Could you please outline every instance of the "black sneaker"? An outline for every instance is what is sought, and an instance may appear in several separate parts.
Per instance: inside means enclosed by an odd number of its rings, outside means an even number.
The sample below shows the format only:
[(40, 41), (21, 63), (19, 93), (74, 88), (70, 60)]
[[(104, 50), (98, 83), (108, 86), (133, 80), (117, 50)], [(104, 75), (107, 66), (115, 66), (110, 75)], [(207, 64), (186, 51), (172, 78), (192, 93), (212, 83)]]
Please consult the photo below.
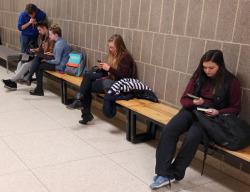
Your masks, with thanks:
[(13, 82), (9, 79), (6, 80), (2, 79), (1, 81), (6, 85), (7, 85)]
[(44, 94), (43, 90), (35, 89), (30, 91), (30, 95), (40, 96), (44, 96)]
[(87, 114), (82, 117), (83, 119), (78, 122), (81, 124), (86, 124), (94, 119), (94, 116), (90, 113), (88, 114)]
[(6, 83), (4, 87), (10, 90), (16, 90), (17, 88), (17, 84), (14, 82), (12, 82), (8, 84), (6, 86)]

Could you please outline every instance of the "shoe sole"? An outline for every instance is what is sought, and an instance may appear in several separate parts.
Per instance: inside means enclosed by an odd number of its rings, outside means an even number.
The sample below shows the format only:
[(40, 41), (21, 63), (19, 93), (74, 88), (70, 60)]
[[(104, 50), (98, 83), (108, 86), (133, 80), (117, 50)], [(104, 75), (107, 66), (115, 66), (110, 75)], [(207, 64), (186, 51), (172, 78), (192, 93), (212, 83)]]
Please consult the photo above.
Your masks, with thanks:
[(153, 186), (155, 187), (149, 186), (153, 189), (155, 189), (160, 188), (164, 186), (168, 185), (173, 182), (177, 180), (174, 179), (170, 181), (169, 181), (158, 186)]
[(16, 88), (12, 88), (5, 85), (4, 87), (8, 89), (14, 91), (18, 89)]
[(93, 116), (93, 118), (85, 123), (80, 123), (79, 121), (80, 124), (85, 125), (90, 122), (95, 118)]
[(72, 110), (78, 109), (79, 110), (83, 110), (84, 108), (83, 107), (77, 108), (72, 108), (68, 106), (66, 106), (67, 109)]
[(31, 86), (31, 83), (24, 82), (18, 81), (17, 82), (17, 83), (22, 84), (24, 84), (28, 86)]

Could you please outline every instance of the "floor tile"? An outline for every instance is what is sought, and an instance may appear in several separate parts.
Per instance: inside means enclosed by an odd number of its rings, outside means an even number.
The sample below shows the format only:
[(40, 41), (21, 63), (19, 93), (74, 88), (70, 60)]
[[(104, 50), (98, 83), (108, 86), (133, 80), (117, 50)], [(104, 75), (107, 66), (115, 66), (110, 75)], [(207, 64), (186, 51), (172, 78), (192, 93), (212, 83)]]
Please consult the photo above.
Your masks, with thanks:
[[(45, 113), (55, 121), (62, 125), (62, 126), (67, 127), (81, 127), (84, 125), (79, 124), (79, 120), (81, 119), (81, 111), (79, 110), (71, 110), (67, 109), (65, 105), (61, 104), (61, 106), (51, 108), (47, 107), (41, 108), (39, 109), (44, 113)], [(61, 101), (56, 101), (59, 102)]]
[(126, 134), (125, 123), (116, 119), (109, 120), (103, 121), (99, 116), (99, 112), (95, 112), (94, 115), (95, 115), (95, 119), (88, 125), (83, 126), (79, 127), (75, 127), (70, 129), (73, 133), (77, 135), (84, 140), (89, 143), (90, 143), (99, 150), (103, 153), (106, 154), (122, 151), (144, 147), (148, 144), (143, 143), (137, 144), (133, 144), (130, 142), (126, 140)]
[(28, 170), (28, 169), (24, 164), (14, 153), (1, 139), (0, 141), (0, 149), (1, 153), (0, 158), (0, 176), (7, 174), (21, 171)]
[(33, 109), (32, 105), (31, 105), (23, 100), (22, 98), (15, 94), (15, 95), (10, 94), (6, 94), (1, 96), (0, 97), (0, 104), (1, 102), (0, 114), (8, 112), (17, 111), (22, 111), (26, 110)]
[(34, 132), (38, 131), (55, 129), (62, 128), (62, 126), (57, 123), (45, 114), (35, 109), (31, 110), (19, 111), (5, 112), (7, 113), (0, 113), (0, 120), (1, 124), (0, 131), (0, 136), (14, 135), (23, 133)]
[(80, 192), (84, 191), (91, 192), (99, 192), (97, 191), (106, 192), (137, 192), (142, 191), (144, 192), (151, 191), (149, 187), (138, 179), (130, 174), (118, 165), (110, 160), (106, 156), (102, 156), (73, 162), (44, 168), (34, 169), (33, 171), (49, 190), (55, 192)]
[(67, 130), (63, 129), (56, 130), (39, 132), (27, 134), (4, 137), (3, 139), (28, 167), (32, 168), (56, 164), (64, 162), (71, 161), (94, 156), (101, 155), (98, 151), (81, 140)]
[(202, 185), (196, 187), (190, 188), (186, 190), (182, 190), (179, 192), (212, 192), (210, 191), (217, 192), (249, 192), (250, 190), (250, 186), (247, 185), (243, 183), (232, 178), (227, 178), (225, 179), (220, 180), (213, 182), (212, 182)]
[(3, 176), (0, 177), (0, 190), (3, 192), (48, 192), (48, 191), (38, 179), (30, 172), (25, 171), (25, 172), (16, 173)]

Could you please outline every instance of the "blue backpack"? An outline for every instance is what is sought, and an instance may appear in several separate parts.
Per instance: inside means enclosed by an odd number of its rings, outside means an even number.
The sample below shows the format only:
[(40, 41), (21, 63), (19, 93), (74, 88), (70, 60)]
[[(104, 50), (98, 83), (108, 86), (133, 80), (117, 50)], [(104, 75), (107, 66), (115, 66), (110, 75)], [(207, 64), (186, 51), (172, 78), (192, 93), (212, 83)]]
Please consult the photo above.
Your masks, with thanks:
[(86, 67), (86, 56), (84, 52), (79, 50), (74, 51), (70, 52), (69, 57), (68, 63), (66, 63), (65, 73), (69, 75), (78, 76), (83, 76), (85, 67)]

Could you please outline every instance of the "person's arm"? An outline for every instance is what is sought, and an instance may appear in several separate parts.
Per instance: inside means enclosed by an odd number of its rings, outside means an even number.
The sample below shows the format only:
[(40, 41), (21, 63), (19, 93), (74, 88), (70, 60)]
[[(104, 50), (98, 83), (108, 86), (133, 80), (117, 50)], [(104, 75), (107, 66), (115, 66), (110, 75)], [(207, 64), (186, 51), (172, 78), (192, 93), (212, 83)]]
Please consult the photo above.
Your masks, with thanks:
[(231, 82), (229, 93), (229, 107), (219, 110), (219, 112), (223, 114), (224, 113), (228, 113), (232, 114), (237, 115), (240, 113), (241, 109), (241, 102), (242, 90), (241, 90), (239, 81), (235, 78), (233, 78)]
[(23, 30), (27, 28), (31, 23), (32, 25), (31, 19), (29, 22), (21, 26), (21, 30)]
[(30, 25), (30, 23), (26, 21), (25, 20), (25, 14), (27, 13), (23, 12), (22, 12), (19, 17), (18, 21), (18, 25), (17, 26), (20, 32), (21, 31), (23, 30), (23, 26), (26, 25), (27, 25), (26, 28)]
[(50, 39), (49, 37), (48, 43), (49, 45), (48, 44), (49, 49), (48, 47), (50, 53), (53, 53), (53, 50), (55, 45), (55, 41)]
[(194, 108), (198, 106), (194, 104), (194, 99), (189, 97), (187, 94), (189, 93), (190, 94), (194, 94), (195, 90), (195, 81), (191, 79), (188, 84), (181, 98), (180, 102), (184, 108)]
[(60, 64), (61, 61), (64, 48), (64, 46), (62, 42), (58, 42), (55, 44), (55, 48), (54, 48), (56, 52), (56, 55), (54, 52), (54, 55), (55, 59), (51, 60), (47, 60), (46, 62), (48, 63), (57, 65)]
[(133, 60), (131, 56), (129, 55), (124, 55), (121, 59), (118, 65), (118, 69), (117, 70), (111, 67), (109, 68), (108, 72), (109, 72), (115, 76), (120, 79), (125, 78), (127, 78), (131, 76), (131, 69), (133, 64)]

